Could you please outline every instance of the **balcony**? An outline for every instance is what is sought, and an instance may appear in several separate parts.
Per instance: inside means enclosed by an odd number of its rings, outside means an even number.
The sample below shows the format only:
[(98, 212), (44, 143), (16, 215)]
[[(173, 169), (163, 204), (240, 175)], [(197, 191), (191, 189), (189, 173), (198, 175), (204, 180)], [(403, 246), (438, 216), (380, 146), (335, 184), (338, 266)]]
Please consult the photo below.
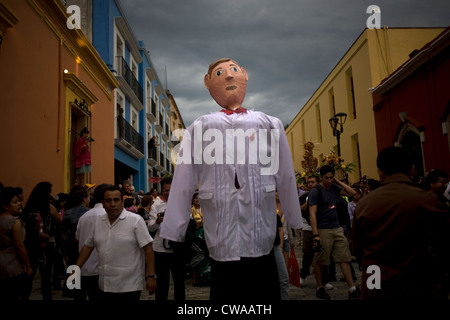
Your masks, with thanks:
[(164, 125), (163, 118), (161, 114), (159, 114), (159, 122), (155, 125), (155, 129), (158, 133), (162, 133), (164, 129), (163, 127)]
[(147, 100), (147, 109), (146, 116), (147, 114), (147, 119), (152, 123), (156, 122), (157, 118), (156, 117), (156, 104), (152, 98), (148, 97)]
[(164, 169), (164, 155), (163, 153), (159, 153), (158, 165), (157, 163), (154, 167), (157, 171), (162, 172)]
[(118, 72), (116, 77), (118, 81), (121, 86), (120, 87), (138, 110), (138, 111), (143, 110), (143, 89), (131, 70), (126, 61), (121, 56), (117, 56), (116, 59), (117, 72)]
[(166, 123), (165, 130), (164, 128), (164, 133), (162, 135), (162, 139), (167, 142), (170, 138), (169, 127), (168, 129), (169, 125), (169, 124)]
[(157, 148), (153, 148), (153, 150), (148, 150), (148, 158), (147, 162), (149, 166), (153, 167), (159, 163), (159, 161), (158, 157), (159, 153), (157, 153)]
[(115, 145), (119, 147), (131, 156), (137, 159), (140, 159), (144, 157), (144, 140), (143, 136), (138, 133), (122, 116), (117, 116), (117, 137), (115, 140)]

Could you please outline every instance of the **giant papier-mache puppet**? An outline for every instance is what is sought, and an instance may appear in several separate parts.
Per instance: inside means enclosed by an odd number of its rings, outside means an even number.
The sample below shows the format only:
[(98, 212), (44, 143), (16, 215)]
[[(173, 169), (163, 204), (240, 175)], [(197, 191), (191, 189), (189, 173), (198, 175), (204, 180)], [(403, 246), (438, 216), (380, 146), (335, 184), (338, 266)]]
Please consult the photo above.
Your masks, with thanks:
[[(204, 78), (205, 86), (222, 110), (199, 117), (184, 133), (164, 220), (161, 226), (161, 236), (172, 241), (183, 241), (190, 217), (191, 198), (197, 187), (202, 210), (205, 235), (211, 259), (220, 262), (239, 261), (245, 258), (256, 258), (269, 255), (273, 249), (276, 230), (276, 206), (275, 193), (278, 192), (284, 214), (291, 228), (299, 229), (303, 226), (299, 203), (294, 170), (289, 147), (282, 122), (278, 119), (258, 111), (248, 110), (242, 107), (245, 96), (248, 77), (247, 71), (231, 59), (224, 58), (213, 62)], [(281, 107), (274, 104), (274, 108)]]

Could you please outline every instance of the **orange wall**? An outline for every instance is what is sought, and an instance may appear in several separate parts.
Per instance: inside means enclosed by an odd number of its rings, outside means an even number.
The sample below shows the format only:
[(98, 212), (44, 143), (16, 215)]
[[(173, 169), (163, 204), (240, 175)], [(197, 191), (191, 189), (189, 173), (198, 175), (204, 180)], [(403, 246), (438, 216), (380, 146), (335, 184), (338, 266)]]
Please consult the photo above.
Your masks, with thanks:
[[(114, 158), (113, 99), (107, 95), (85, 70), (89, 69), (96, 76), (105, 70), (99, 65), (90, 65), (84, 62), (89, 59), (81, 54), (82, 63), (77, 65), (74, 56), (60, 40), (59, 36), (63, 37), (74, 52), (84, 52), (76, 43), (64, 36), (66, 26), (57, 21), (52, 21), (57, 31), (52, 30), (25, 0), (5, 0), (5, 4), (19, 19), (18, 23), (4, 32), (0, 58), (0, 133), (2, 150), (0, 154), (0, 181), (6, 186), (22, 186), (27, 196), (39, 181), (50, 181), (53, 185), (53, 194), (60, 192), (68, 192), (69, 185), (64, 188), (65, 151), (67, 147), (65, 136), (69, 130), (66, 126), (67, 108), (65, 95), (66, 89), (62, 76), (65, 68), (74, 72), (99, 100), (92, 106), (91, 133), (96, 140), (92, 145), (92, 183), (114, 182)], [(45, 1), (31, 1), (46, 6)], [(102, 80), (101, 86), (107, 87), (107, 81)], [(106, 79), (104, 75), (99, 79)]]

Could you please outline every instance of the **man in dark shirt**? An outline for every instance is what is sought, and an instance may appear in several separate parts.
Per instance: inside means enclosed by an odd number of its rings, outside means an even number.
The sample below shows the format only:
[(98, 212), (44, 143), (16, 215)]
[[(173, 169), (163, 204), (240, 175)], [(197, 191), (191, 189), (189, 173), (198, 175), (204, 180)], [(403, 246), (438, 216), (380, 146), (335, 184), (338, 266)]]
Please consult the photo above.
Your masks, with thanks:
[(336, 206), (339, 196), (354, 196), (356, 193), (352, 188), (334, 177), (334, 168), (328, 165), (326, 165), (320, 168), (321, 181), (317, 188), (313, 188), (309, 193), (309, 204), (310, 218), (313, 236), (314, 247), (323, 247), (322, 251), (316, 253), (315, 258), (314, 272), (316, 277), (317, 287), (316, 296), (321, 299), (330, 299), (323, 286), (322, 281), (322, 277), (323, 265), (330, 265), (330, 254), (333, 254), (333, 259), (336, 263), (340, 263), (341, 270), (349, 288), (349, 298), (357, 298), (359, 295), (359, 290), (355, 286), (350, 268), (351, 256), (348, 241), (339, 222)]
[[(377, 159), (377, 165), (382, 185), (378, 188), (361, 198), (355, 210), (353, 229), (353, 245), (355, 257), (361, 256), (363, 269), (361, 291), (361, 299), (430, 299), (435, 281), (434, 277), (437, 269), (433, 258), (430, 253), (430, 246), (433, 242), (433, 230), (438, 226), (437, 222), (442, 213), (438, 211), (436, 201), (426, 192), (415, 186), (409, 177), (413, 175), (414, 169), (410, 156), (404, 149), (396, 147), (388, 147), (380, 152)], [(380, 280), (378, 288), (374, 286), (375, 281), (370, 280), (368, 285), (368, 278), (375, 274), (372, 266), (376, 266), (379, 271)]]

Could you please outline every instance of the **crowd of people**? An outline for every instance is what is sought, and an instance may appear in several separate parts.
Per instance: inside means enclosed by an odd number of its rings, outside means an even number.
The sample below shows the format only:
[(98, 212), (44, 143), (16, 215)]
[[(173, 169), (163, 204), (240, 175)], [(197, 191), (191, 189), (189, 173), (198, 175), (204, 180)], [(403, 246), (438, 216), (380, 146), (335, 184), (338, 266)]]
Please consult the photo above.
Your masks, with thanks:
[[(135, 191), (128, 180), (116, 187), (108, 184), (87, 184), (83, 186), (75, 185), (68, 194), (60, 193), (53, 197), (51, 182), (40, 182), (34, 188), (25, 202), (23, 198), (23, 189), (2, 186), (0, 193), (1, 204), (0, 223), (0, 298), (8, 300), (28, 300), (31, 294), (36, 273), (39, 272), (41, 281), (40, 285), (43, 300), (52, 300), (53, 292), (63, 290), (62, 295), (77, 300), (98, 300), (109, 291), (108, 285), (99, 286), (99, 256), (104, 255), (103, 249), (92, 250), (83, 262), (79, 261), (81, 251), (95, 228), (95, 222), (99, 216), (109, 216), (109, 212), (115, 210), (122, 220), (122, 212), (131, 213), (141, 221), (150, 238), (140, 235), (152, 244), (151, 256), (155, 256), (154, 270), (146, 271), (142, 269), (142, 277), (154, 275), (158, 287), (156, 300), (168, 300), (169, 278), (170, 271), (176, 281), (175, 299), (184, 301), (184, 282), (187, 276), (192, 276), (196, 286), (209, 285), (209, 276), (210, 272), (208, 250), (205, 242), (202, 224), (203, 219), (196, 192), (192, 197), (192, 220), (182, 247), (171, 244), (158, 237), (158, 229), (163, 219), (165, 207), (170, 192), (171, 178), (166, 178), (161, 183), (162, 191), (159, 195), (156, 188), (147, 193)], [(81, 290), (69, 290), (66, 283), (68, 276), (66, 272), (68, 266), (81, 264)], [(105, 191), (115, 187), (119, 193), (121, 205), (105, 205)], [(111, 239), (111, 245), (126, 246), (121, 240), (121, 234), (114, 243)], [(114, 288), (111, 292), (121, 292), (121, 289)], [(137, 284), (135, 292), (141, 292)], [(93, 244), (90, 249), (98, 246)]]
[[(426, 191), (415, 185), (411, 178), (414, 172), (410, 156), (400, 147), (389, 147), (381, 151), (376, 160), (381, 181), (369, 180), (352, 186), (335, 178), (334, 168), (326, 165), (320, 168), (320, 180), (309, 176), (307, 199), (297, 192), (295, 174), (290, 148), (281, 120), (261, 112), (243, 107), (248, 75), (246, 69), (230, 58), (222, 58), (211, 63), (204, 77), (204, 84), (221, 110), (200, 117), (187, 129), (181, 142), (180, 157), (173, 177), (161, 180), (161, 196), (133, 191), (130, 181), (124, 181), (123, 186), (105, 185), (84, 187), (80, 182), (91, 169), (87, 130), (83, 130), (79, 142), (81, 152), (76, 159), (77, 184), (68, 195), (52, 199), (52, 183), (42, 181), (32, 190), (22, 211), (19, 191), (8, 186), (1, 193), (0, 236), (0, 289), (2, 297), (28, 299), (35, 273), (39, 269), (43, 299), (51, 299), (55, 280), (60, 280), (61, 272), (69, 262), (81, 268), (81, 290), (92, 289), (74, 294), (74, 298), (138, 299), (144, 286), (159, 300), (168, 300), (170, 274), (174, 281), (174, 300), (185, 300), (185, 265), (190, 262), (197, 285), (209, 284), (211, 301), (274, 301), (288, 298), (287, 266), (291, 229), (302, 232), (304, 251), (300, 283), (305, 281), (313, 264), (317, 289), (316, 296), (320, 299), (331, 299), (327, 292), (335, 275), (335, 265), (339, 264), (348, 289), (348, 299), (419, 298), (449, 299), (449, 232), (448, 175), (435, 169), (426, 176)], [(240, 144), (217, 143), (213, 150), (209, 144), (196, 143), (213, 132), (231, 132), (253, 132), (247, 139), (262, 145), (270, 131), (270, 142), (258, 151), (271, 149), (269, 163), (253, 156), (254, 148), (239, 148)], [(355, 284), (355, 273), (351, 263), (353, 254), (363, 270), (376, 266), (381, 272), (379, 279), (382, 284), (367, 285), (367, 272), (363, 272), (361, 287)], [(200, 154), (208, 154), (208, 161), (197, 161)], [(241, 162), (241, 157), (252, 161), (252, 165)], [(212, 160), (212, 149), (217, 158)], [(67, 196), (66, 202), (59, 200)]]
[[(447, 300), (449, 296), (450, 240), (448, 233), (450, 225), (450, 187), (447, 173), (438, 169), (433, 169), (419, 182), (412, 180), (414, 170), (408, 154), (401, 148), (388, 147), (380, 153), (376, 162), (380, 173), (380, 179), (369, 179), (365, 176), (358, 182), (351, 185), (351, 189), (343, 182), (332, 178), (333, 169), (327, 166), (321, 168), (320, 178), (315, 175), (307, 177), (305, 186), (298, 189), (304, 225), (302, 230), (303, 252), (300, 281), (303, 286), (313, 267), (317, 287), (316, 296), (320, 299), (330, 299), (329, 290), (333, 289), (331, 282), (337, 281), (335, 264), (339, 262), (343, 276), (340, 280), (346, 281), (349, 287), (349, 299), (353, 293), (363, 299), (415, 299), (419, 298)], [(366, 271), (369, 266), (380, 267), (382, 288), (367, 288), (367, 280), (370, 275)], [(357, 278), (350, 260), (355, 258), (362, 275), (361, 288), (352, 285)], [(329, 179), (334, 179), (333, 184), (329, 185)], [(431, 269), (433, 274), (423, 271)], [(419, 285), (416, 280), (421, 276)]]
[[(416, 295), (431, 298), (448, 299), (449, 289), (449, 191), (448, 174), (438, 169), (430, 171), (420, 185), (408, 179), (408, 165), (394, 164), (392, 158), (406, 159), (394, 148), (392, 153), (380, 158), (379, 165), (384, 173), (382, 180), (364, 178), (350, 186), (334, 178), (334, 170), (328, 166), (321, 167), (321, 178), (314, 175), (307, 177), (305, 188), (300, 189), (299, 196), (304, 226), (300, 232), (303, 253), (300, 269), (300, 284), (304, 285), (312, 267), (317, 288), (316, 295), (319, 299), (329, 299), (333, 281), (346, 281), (349, 288), (349, 298), (362, 296), (380, 298)], [(92, 232), (95, 220), (106, 213), (103, 203), (106, 184), (74, 186), (69, 194), (60, 193), (53, 197), (51, 182), (39, 182), (25, 201), (21, 187), (1, 187), (0, 237), (1, 267), (0, 298), (28, 300), (37, 269), (40, 275), (43, 300), (51, 300), (53, 290), (63, 290), (64, 294), (79, 300), (99, 298), (98, 252), (94, 251), (91, 259), (82, 266), (82, 290), (67, 290), (67, 266), (77, 264), (81, 249)], [(191, 217), (183, 244), (161, 238), (159, 232), (169, 197), (172, 179), (162, 180), (160, 195), (155, 188), (148, 193), (136, 192), (127, 180), (118, 188), (124, 210), (141, 217), (151, 238), (154, 255), (157, 288), (155, 294), (156, 300), (168, 300), (170, 275), (174, 278), (174, 300), (185, 300), (185, 276), (192, 276), (194, 285), (207, 287), (210, 283), (211, 262), (205, 239), (202, 210), (197, 190), (192, 196)], [(289, 300), (288, 256), (295, 232), (285, 222), (277, 192), (277, 231), (274, 248), (279, 278), (281, 299)], [(366, 285), (367, 275), (360, 279), (362, 289), (355, 285), (357, 278), (351, 262), (355, 258), (361, 272), (371, 264), (380, 265), (384, 290), (369, 290)], [(413, 272), (434, 267), (433, 277), (417, 285)], [(336, 279), (336, 264), (340, 265), (343, 278)], [(389, 240), (379, 237), (389, 232)]]

